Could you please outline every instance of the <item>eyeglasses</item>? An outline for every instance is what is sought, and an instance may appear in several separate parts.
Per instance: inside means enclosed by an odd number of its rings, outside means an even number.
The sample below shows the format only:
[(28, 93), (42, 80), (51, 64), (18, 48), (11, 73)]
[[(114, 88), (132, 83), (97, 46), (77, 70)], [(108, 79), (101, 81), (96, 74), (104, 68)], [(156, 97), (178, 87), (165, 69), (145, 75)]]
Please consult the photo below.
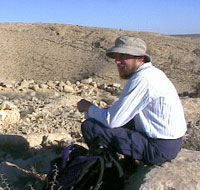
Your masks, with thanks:
[(113, 56), (115, 59), (121, 59), (119, 60), (124, 59), (137, 59), (144, 58), (144, 56), (135, 56), (127, 54), (119, 53), (114, 53)]

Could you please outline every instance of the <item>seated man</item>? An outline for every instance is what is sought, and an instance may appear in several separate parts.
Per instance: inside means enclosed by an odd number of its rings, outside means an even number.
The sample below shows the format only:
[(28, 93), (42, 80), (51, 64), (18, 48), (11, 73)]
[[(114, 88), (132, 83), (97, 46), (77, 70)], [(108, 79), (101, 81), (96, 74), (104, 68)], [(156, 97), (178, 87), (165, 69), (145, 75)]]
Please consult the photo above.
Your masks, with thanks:
[(104, 141), (106, 146), (111, 147), (117, 152), (131, 158), (142, 161), (148, 164), (160, 164), (166, 161), (170, 161), (176, 157), (181, 148), (182, 142), (182, 138), (186, 131), (186, 124), (183, 110), (180, 99), (174, 86), (163, 72), (154, 66), (152, 65), (150, 56), (146, 54), (146, 45), (144, 41), (138, 38), (126, 36), (122, 36), (117, 38), (113, 47), (106, 52), (107, 56), (114, 59), (119, 72), (120, 77), (128, 80), (118, 100), (113, 105), (108, 108), (100, 108), (85, 99), (80, 100), (77, 104), (77, 107), (80, 112), (85, 112), (87, 118), (82, 124), (82, 130), (83, 136), (88, 146), (94, 145), (96, 137), (101, 137)]

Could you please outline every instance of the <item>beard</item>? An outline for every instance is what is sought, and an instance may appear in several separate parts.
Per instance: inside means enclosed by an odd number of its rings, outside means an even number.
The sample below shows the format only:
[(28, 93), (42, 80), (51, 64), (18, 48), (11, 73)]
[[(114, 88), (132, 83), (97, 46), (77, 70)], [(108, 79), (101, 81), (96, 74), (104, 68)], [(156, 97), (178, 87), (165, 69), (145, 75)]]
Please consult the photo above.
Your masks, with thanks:
[(132, 73), (126, 73), (120, 72), (119, 68), (118, 70), (120, 78), (121, 79), (127, 80), (134, 74)]
[(120, 79), (127, 80), (130, 78), (131, 78), (132, 74), (122, 74), (124, 75), (119, 75), (120, 77)]

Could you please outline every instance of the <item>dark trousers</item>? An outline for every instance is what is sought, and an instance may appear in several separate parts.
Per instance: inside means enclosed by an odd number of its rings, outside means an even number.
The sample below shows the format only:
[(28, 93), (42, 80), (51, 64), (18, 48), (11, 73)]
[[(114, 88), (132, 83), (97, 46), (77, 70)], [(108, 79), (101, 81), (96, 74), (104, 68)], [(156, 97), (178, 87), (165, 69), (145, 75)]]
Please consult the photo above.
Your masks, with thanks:
[(96, 139), (102, 139), (105, 147), (111, 147), (115, 151), (126, 156), (132, 157), (132, 158), (137, 160), (141, 160), (147, 164), (160, 164), (166, 161), (170, 161), (176, 157), (181, 148), (182, 142), (182, 138), (174, 139), (156, 139), (150, 138), (136, 131), (123, 127), (115, 128), (111, 129), (104, 126), (99, 122), (93, 119), (88, 119), (83, 122), (81, 127), (83, 136), (88, 146), (93, 146), (97, 143)]

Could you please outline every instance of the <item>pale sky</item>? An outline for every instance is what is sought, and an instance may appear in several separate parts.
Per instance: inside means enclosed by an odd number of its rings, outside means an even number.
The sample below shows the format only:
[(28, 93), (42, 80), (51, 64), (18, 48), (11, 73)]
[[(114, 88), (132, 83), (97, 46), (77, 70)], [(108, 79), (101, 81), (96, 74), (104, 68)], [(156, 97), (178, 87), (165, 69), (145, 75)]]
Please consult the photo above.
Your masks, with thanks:
[(85, 26), (89, 26), (120, 29), (135, 31), (142, 31), (169, 34), (200, 34), (200, 0), (0, 0), (0, 23), (9, 22), (14, 22), (33, 23), (37, 22), (44, 23), (52, 23), (69, 24)]

